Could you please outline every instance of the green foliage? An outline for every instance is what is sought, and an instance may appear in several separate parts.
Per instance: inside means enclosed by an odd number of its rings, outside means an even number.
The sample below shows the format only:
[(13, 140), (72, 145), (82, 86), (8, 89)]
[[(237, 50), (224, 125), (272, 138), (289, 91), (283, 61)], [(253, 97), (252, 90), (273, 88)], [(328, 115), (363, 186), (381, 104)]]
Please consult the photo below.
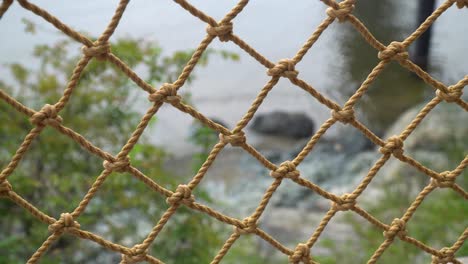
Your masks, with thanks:
[(207, 159), (210, 151), (218, 139), (218, 135), (215, 131), (198, 121), (195, 121), (192, 126), (191, 130), (191, 134), (188, 140), (198, 147), (198, 151), (193, 155), (193, 160), (192, 167), (194, 172), (198, 171), (198, 169), (202, 166), (203, 162)]
[[(76, 142), (48, 126), (33, 143), (19, 166), (9, 178), (16, 192), (51, 216), (58, 218), (60, 213), (73, 211), (102, 170), (102, 160), (84, 150)], [(60, 114), (64, 120), (63, 124), (78, 132), (97, 146), (110, 153), (118, 153), (138, 124), (142, 115), (138, 106), (149, 106), (146, 94), (113, 65), (93, 59), (86, 68), (72, 96), (71, 100)], [(84, 212), (78, 219), (83, 229), (92, 231), (114, 242), (130, 246), (142, 241), (167, 208), (165, 199), (129, 174), (112, 173)], [(67, 84), (67, 80), (80, 57), (75, 44), (68, 40), (60, 40), (52, 45), (37, 45), (34, 50), (35, 63), (22, 64), (14, 63), (8, 65), (12, 78), (0, 80), (0, 87), (25, 105), (37, 110), (47, 103), (55, 103), (61, 96)], [(212, 219), (183, 208), (172, 218), (160, 239), (156, 241), (150, 251), (167, 263), (207, 263), (222, 244)], [(23, 209), (6, 199), (0, 199), (0, 263), (24, 263), (48, 236), (47, 226), (31, 216)], [(133, 69), (138, 69), (147, 82), (157, 87), (161, 83), (174, 81), (194, 51), (178, 51), (167, 56), (159, 45), (142, 39), (124, 38), (115, 40), (112, 44), (112, 51)], [(118, 262), (118, 255), (66, 234), (56, 242), (43, 259), (42, 263), (88, 263), (99, 259), (106, 263)], [(150, 143), (145, 133), (130, 154), (132, 164), (140, 170), (163, 186), (173, 190), (184, 180), (163, 169), (162, 165), (168, 154), (164, 150)], [(26, 117), (4, 102), (0, 100), (0, 166), (5, 167), (32, 126)], [(209, 50), (202, 58), (201, 65), (206, 65), (210, 56), (216, 54), (228, 59), (238, 59), (237, 55), (224, 51)], [(35, 25), (26, 21), (26, 31), (34, 33), (36, 29)], [(209, 202), (209, 196), (205, 193), (200, 198)], [(157, 122), (154, 117), (149, 126)], [(80, 248), (80, 255), (75, 252), (76, 248)]]
[(273, 258), (264, 257), (259, 254), (260, 251), (259, 244), (254, 240), (258, 238), (254, 236), (241, 236), (231, 248), (223, 259), (223, 263), (232, 264), (242, 263), (255, 264), (263, 264), (265, 263), (274, 264), (285, 263)]

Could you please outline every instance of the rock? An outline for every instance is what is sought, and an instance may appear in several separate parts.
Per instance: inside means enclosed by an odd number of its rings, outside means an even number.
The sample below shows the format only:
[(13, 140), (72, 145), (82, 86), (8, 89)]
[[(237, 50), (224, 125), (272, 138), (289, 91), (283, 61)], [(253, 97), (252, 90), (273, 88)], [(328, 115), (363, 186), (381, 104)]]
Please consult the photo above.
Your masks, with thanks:
[[(348, 126), (337, 124), (337, 128), (335, 133), (330, 136), (329, 137), (328, 133), (321, 137), (314, 148), (313, 152), (316, 152), (316, 150), (332, 155), (343, 154), (347, 156), (352, 155), (366, 151), (373, 150), (375, 146), (362, 132), (355, 128), (349, 125)], [(304, 143), (297, 146), (297, 148), (290, 152), (293, 157), (298, 155), (302, 150), (308, 142), (304, 142)]]
[[(405, 141), (404, 146), (405, 151), (422, 150), (440, 152), (447, 152), (443, 149), (449, 144), (453, 144), (463, 151), (468, 148), (468, 116), (464, 110), (459, 106), (454, 104), (449, 104), (442, 102), (434, 109), (425, 118)], [(400, 117), (390, 128), (385, 136), (386, 139), (391, 136), (400, 134), (424, 106), (420, 105), (409, 110)]]
[[(357, 178), (361, 178), (367, 174), (367, 171), (378, 158), (379, 154), (376, 150), (369, 151), (369, 140), (364, 137), (358, 130), (350, 126), (343, 126), (333, 138), (321, 138), (298, 168), (302, 176), (318, 185), (339, 195), (346, 192), (352, 191), (352, 187), (357, 185), (352, 181)], [(284, 183), (288, 188), (279, 188), (273, 200), (274, 205), (280, 207), (296, 207), (308, 210), (321, 210), (330, 204), (324, 205), (313, 191), (295, 184)], [(303, 144), (283, 160), (294, 158), (304, 146)], [(336, 189), (337, 185), (340, 189)]]
[(350, 125), (340, 125), (339, 123), (337, 130), (337, 135), (333, 140), (335, 144), (335, 148), (340, 149), (344, 152), (348, 154), (352, 154), (361, 152), (373, 149), (375, 145), (359, 130), (354, 127)]
[[(368, 140), (362, 138), (358, 131), (347, 131), (354, 128), (347, 126), (340, 130), (336, 137), (320, 139), (312, 151), (297, 168), (301, 172), (301, 176), (317, 184), (322, 188), (337, 195), (352, 192), (368, 173), (373, 164), (382, 156), (375, 147), (369, 149)], [(404, 143), (404, 152), (436, 172), (454, 169), (463, 158), (468, 147), (468, 117), (465, 111), (457, 106), (443, 103), (434, 109)], [(289, 247), (294, 248), (298, 241), (303, 241), (309, 237), (330, 207), (330, 201), (321, 197), (310, 189), (303, 187), (286, 178), (274, 194), (260, 222), (260, 227)], [(382, 201), (386, 190), (390, 192), (409, 191), (408, 196), (414, 198), (429, 181), (429, 177), (410, 166), (392, 157), (381, 169), (357, 201), (359, 205), (365, 209)], [(238, 185), (228, 184), (227, 190), (220, 190), (220, 195), (237, 195), (232, 198), (233, 204), (242, 206), (233, 207), (242, 211), (241, 215), (247, 215), (253, 211), (273, 180), (266, 169), (255, 160), (246, 155), (246, 163), (234, 165), (240, 170), (235, 177), (226, 172), (226, 178), (236, 180)], [(327, 226), (323, 237), (347, 245), (354, 235), (351, 225), (342, 217), (349, 213), (338, 213)], [(400, 134), (423, 106), (417, 106), (403, 114), (389, 130), (385, 138), (395, 134)], [(283, 161), (292, 158), (298, 151), (292, 150), (286, 154), (279, 151), (265, 152), (268, 157), (275, 160), (277, 165)], [(264, 243), (260, 250), (266, 254), (275, 254), (270, 245)], [(314, 248), (314, 253), (327, 254), (327, 249), (318, 244)], [(258, 122), (263, 123), (262, 119), (273, 114), (261, 116)], [(357, 220), (367, 224), (360, 216)], [(230, 201), (227, 197), (221, 201)], [(224, 172), (216, 173), (222, 176)], [(218, 184), (214, 188), (219, 189)]]
[[(359, 197), (359, 201), (369, 206), (377, 205), (381, 202), (385, 195), (384, 189), (389, 189), (398, 192), (406, 192), (409, 196), (414, 197), (429, 183), (430, 177), (426, 175), (409, 165), (395, 158), (391, 158), (379, 171), (372, 181), (372, 187), (366, 189), (365, 193)], [(434, 171), (444, 171), (450, 168), (450, 162), (445, 153), (419, 150), (412, 153), (411, 156)], [(368, 172), (368, 168), (367, 171), (361, 171), (364, 177)]]
[(258, 133), (292, 138), (296, 139), (309, 137), (313, 135), (314, 131), (314, 123), (306, 114), (302, 113), (291, 113), (278, 111), (274, 111), (269, 113), (257, 115), (254, 119), (251, 126), (252, 130)]
[[(456, 105), (450, 105), (446, 103), (442, 103), (433, 109), (414, 131), (404, 142), (404, 151), (408, 155), (430, 169), (437, 172), (441, 172), (454, 169), (463, 159), (465, 150), (468, 149), (468, 116), (464, 110)], [(362, 197), (362, 201), (371, 204), (375, 203), (383, 193), (379, 187), (388, 186), (397, 189), (406, 189), (413, 196), (417, 195), (429, 181), (430, 177), (419, 171), (411, 166), (392, 157), (381, 169), (374, 179), (372, 183), (375, 187), (368, 191)], [(423, 106), (417, 106), (407, 111), (397, 121), (388, 131), (385, 138), (400, 134), (414, 118)]]
[[(301, 176), (338, 195), (352, 191), (367, 174), (369, 170), (381, 155), (376, 148), (366, 151), (369, 147), (358, 131), (348, 131), (346, 126), (335, 138), (322, 138), (298, 168), (301, 172)], [(468, 149), (468, 117), (459, 106), (442, 103), (428, 115), (405, 142), (404, 147), (405, 153), (436, 172), (440, 172), (454, 169), (464, 157), (464, 150)], [(391, 188), (405, 188), (411, 195), (415, 195), (429, 182), (429, 177), (411, 166), (392, 157), (380, 170), (372, 182), (373, 187), (366, 190), (365, 194), (360, 197), (360, 201), (373, 205), (383, 195), (382, 186), (392, 186)], [(294, 207), (312, 210), (321, 210), (329, 206), (328, 201), (321, 201), (312, 191), (291, 183), (284, 183), (286, 188), (279, 188), (272, 201), (276, 207)], [(419, 105), (409, 110), (399, 118), (395, 124), (388, 131), (386, 138), (400, 134), (414, 118), (423, 106)], [(290, 157), (297, 155), (297, 150)], [(355, 147), (351, 142), (356, 142)]]
[[(317, 212), (291, 208), (267, 208), (259, 226), (269, 234), (289, 248), (295, 248), (298, 242), (309, 238), (325, 215), (325, 212)], [(334, 216), (333, 221), (329, 222), (326, 228), (326, 232), (322, 232), (321, 240), (330, 240), (343, 243), (349, 237), (342, 235), (344, 234), (353, 235), (354, 233), (351, 226), (344, 221), (345, 214), (339, 213)], [(313, 248), (314, 255), (319, 255), (330, 254), (329, 249), (324, 247), (318, 242)], [(262, 240), (260, 241), (266, 244), (263, 248), (272, 250), (272, 247)]]

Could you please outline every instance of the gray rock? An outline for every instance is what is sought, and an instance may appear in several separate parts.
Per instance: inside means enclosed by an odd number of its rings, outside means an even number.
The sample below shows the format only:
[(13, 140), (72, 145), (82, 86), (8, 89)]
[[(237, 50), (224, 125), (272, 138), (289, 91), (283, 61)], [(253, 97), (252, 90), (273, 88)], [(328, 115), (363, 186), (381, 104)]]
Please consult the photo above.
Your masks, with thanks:
[[(299, 241), (309, 238), (325, 215), (325, 212), (310, 211), (293, 208), (267, 208), (260, 224), (263, 229), (285, 245), (290, 248), (294, 248)], [(334, 215), (333, 221), (328, 222), (326, 229), (327, 231), (322, 233), (321, 240), (331, 240), (337, 243), (345, 243), (346, 240), (354, 235), (354, 233), (351, 226), (344, 221), (345, 214), (339, 214)], [(319, 255), (330, 254), (329, 249), (322, 246), (319, 241), (314, 247), (313, 250), (314, 254)], [(271, 245), (265, 245), (265, 248), (272, 249)], [(262, 243), (266, 243), (262, 239)], [(276, 252), (271, 252), (269, 253), (273, 254)]]
[[(456, 105), (450, 105), (446, 103), (442, 103), (433, 109), (414, 131), (404, 142), (404, 149), (405, 153), (433, 171), (440, 172), (454, 169), (464, 157), (464, 153), (468, 147), (468, 116), (464, 110)], [(380, 190), (379, 186), (390, 186), (393, 188), (406, 188), (413, 196), (417, 195), (428, 182), (430, 177), (421, 172), (409, 165), (392, 157), (381, 169), (373, 181), (375, 187), (368, 191), (362, 197), (362, 201), (371, 204), (375, 203), (383, 193)], [(388, 131), (385, 138), (395, 135), (399, 135), (414, 118), (423, 106), (417, 106), (407, 111), (397, 121)]]
[(302, 113), (292, 113), (277, 111), (268, 113), (257, 115), (254, 119), (251, 126), (252, 130), (258, 133), (299, 139), (312, 136), (314, 132), (314, 123), (306, 114)]
[[(331, 155), (335, 155), (342, 154), (346, 156), (352, 155), (366, 151), (373, 150), (375, 145), (359, 130), (349, 125), (346, 126), (338, 124), (337, 126), (336, 134), (329, 136), (326, 134), (319, 140), (314, 148), (313, 152), (319, 152)], [(304, 142), (291, 152), (292, 158), (298, 155), (300, 151), (304, 148), (307, 142)]]
[(360, 131), (354, 127), (350, 125), (339, 125), (337, 131), (337, 135), (333, 140), (335, 143), (336, 147), (342, 149), (343, 152), (350, 154), (358, 153), (364, 151), (368, 150), (372, 150), (375, 145)]
[[(454, 144), (463, 151), (468, 148), (468, 116), (462, 108), (454, 104), (448, 104), (442, 101), (436, 108), (432, 110), (407, 139), (404, 144), (405, 151), (419, 150), (439, 152), (446, 152), (445, 147), (449, 144)], [(385, 136), (386, 139), (391, 136), (400, 134), (410, 123), (424, 106), (420, 105), (409, 110), (401, 116), (389, 130)]]
[[(377, 160), (379, 155), (378, 151), (370, 150), (369, 141), (361, 132), (350, 126), (343, 126), (338, 130), (338, 134), (330, 138), (321, 138), (298, 168), (301, 172), (301, 176), (328, 190), (337, 191), (337, 194), (351, 191), (357, 185), (352, 180), (364, 177), (371, 166)], [(324, 207), (317, 195), (312, 191), (296, 184), (285, 182), (284, 184), (288, 188), (280, 188), (272, 201), (275, 206), (282, 207), (296, 207), (311, 210), (319, 210)], [(291, 159), (295, 157), (304, 146), (302, 146), (291, 153), (290, 156), (284, 159)], [(340, 190), (335, 188), (340, 186)], [(329, 207), (329, 201), (326, 206)]]
[[(366, 139), (360, 138), (359, 132), (344, 130), (340, 133), (347, 136), (328, 139), (321, 139), (298, 168), (303, 177), (336, 194), (352, 191), (367, 174), (369, 170), (381, 155), (377, 149), (366, 151)], [(464, 150), (468, 149), (468, 116), (459, 106), (443, 103), (434, 109), (406, 141), (404, 145), (405, 153), (417, 160), (424, 165), (435, 171), (440, 172), (453, 169), (464, 158)], [(429, 182), (429, 177), (410, 166), (392, 157), (381, 169), (373, 180), (374, 188), (369, 188), (360, 200), (369, 204), (376, 202), (383, 193), (379, 187), (390, 185), (394, 188), (409, 188), (411, 194), (415, 195)], [(322, 203), (312, 191), (296, 185), (285, 183), (286, 188), (279, 188), (273, 200), (274, 206), (287, 207), (294, 207), (317, 210), (329, 206), (328, 200)], [(414, 118), (423, 106), (417, 106), (404, 113), (389, 130), (385, 138), (400, 134)], [(357, 142), (353, 147), (352, 142)]]

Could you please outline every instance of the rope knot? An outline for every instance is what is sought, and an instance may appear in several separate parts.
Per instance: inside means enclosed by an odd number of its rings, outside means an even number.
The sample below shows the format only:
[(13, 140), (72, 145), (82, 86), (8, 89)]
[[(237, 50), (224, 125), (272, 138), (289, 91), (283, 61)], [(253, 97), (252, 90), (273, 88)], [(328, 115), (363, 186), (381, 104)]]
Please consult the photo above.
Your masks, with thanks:
[(351, 209), (354, 208), (354, 207), (356, 203), (355, 199), (352, 198), (350, 194), (343, 194), (340, 198), (339, 202), (332, 202), (332, 208), (336, 211), (346, 211)]
[(331, 7), (327, 8), (326, 12), (328, 16), (335, 19), (336, 17), (340, 23), (345, 21), (347, 18), (353, 11), (355, 7), (354, 5), (355, 1), (353, 0), (346, 0), (348, 1), (343, 1), (338, 4), (338, 8), (334, 9), (336, 8)]
[(46, 104), (41, 108), (41, 110), (33, 114), (30, 118), (30, 122), (34, 125), (39, 126), (52, 125), (56, 125), (60, 124), (63, 120), (62, 119), (58, 114), (54, 105)]
[(434, 186), (441, 188), (448, 188), (453, 186), (455, 182), (456, 177), (453, 175), (452, 175), (450, 171), (445, 171), (441, 173), (440, 173), (438, 179), (434, 178), (431, 178), (431, 184)]
[(270, 172), (270, 176), (274, 178), (284, 178), (297, 179), (300, 175), (299, 171), (295, 169), (297, 168), (296, 167), (294, 163), (290, 161), (286, 161), (282, 163), (281, 163), (279, 167), (275, 170)]
[(136, 244), (131, 250), (131, 254), (128, 255), (124, 254), (121, 255), (122, 261), (123, 264), (131, 264), (141, 262), (145, 260), (148, 252), (148, 250), (144, 248), (143, 247), (141, 244)]
[(456, 0), (456, 6), (460, 9), (464, 8), (462, 7), (467, 7), (468, 9), (468, 0)]
[(12, 187), (10, 183), (6, 180), (4, 180), (0, 182), (0, 197), (3, 196), (8, 196), (11, 191), (12, 191)]
[(53, 223), (49, 225), (48, 230), (52, 233), (64, 231), (65, 232), (70, 230), (71, 229), (78, 229), (80, 228), (80, 224), (76, 221), (74, 221), (73, 216), (69, 213), (62, 213), (60, 216), (59, 220), (58, 220)]
[(404, 45), (400, 42), (393, 41), (386, 48), (378, 53), (378, 58), (382, 60), (389, 60), (393, 59), (401, 61), (408, 59), (409, 56), (407, 51), (405, 51), (405, 49)]
[(402, 237), (406, 235), (406, 232), (405, 227), (406, 223), (402, 220), (397, 218), (395, 218), (392, 222), (387, 231), (384, 231), (383, 234), (387, 239), (391, 239), (395, 237), (397, 235), (400, 237)]
[(175, 192), (169, 197), (166, 200), (167, 203), (172, 206), (174, 205), (178, 205), (180, 203), (189, 204), (194, 202), (194, 197), (192, 194), (192, 190), (186, 185), (181, 184), (177, 187)]
[(432, 258), (431, 264), (441, 264), (456, 263), (454, 257), (454, 252), (452, 249), (445, 247), (444, 246), (439, 252), (441, 256), (437, 256), (433, 255)]
[(82, 47), (82, 51), (85, 56), (91, 57), (95, 57), (97, 60), (102, 61), (106, 60), (111, 50), (110, 48), (110, 44), (108, 42), (104, 42), (102, 43), (98, 41), (94, 42), (92, 46), (88, 47), (89, 46), (84, 46)]
[(217, 24), (219, 25), (212, 27), (214, 26), (209, 25), (207, 26), (206, 31), (209, 35), (213, 36), (218, 37), (220, 41), (225, 42), (229, 40), (232, 34), (233, 29), (233, 25), (232, 22), (226, 22), (228, 23)]
[(389, 138), (388, 139), (384, 146), (379, 149), (380, 152), (385, 155), (388, 154), (392, 154), (396, 157), (401, 157), (403, 154), (403, 142), (400, 137), (396, 136), (393, 136)]
[(446, 101), (447, 102), (453, 102), (460, 98), (461, 98), (462, 94), (463, 94), (462, 87), (459, 89), (451, 87), (450, 86), (447, 93), (441, 90), (437, 90), (436, 93), (437, 97), (438, 97), (442, 100)]
[(239, 132), (234, 134), (229, 135), (219, 134), (219, 137), (220, 141), (226, 144), (230, 144), (233, 146), (239, 146), (243, 145), (246, 141), (245, 133), (242, 131)]
[(242, 227), (235, 226), (234, 228), (234, 232), (238, 234), (249, 234), (254, 233), (257, 228), (257, 226), (256, 222), (253, 218), (249, 217), (246, 217), (242, 222)]
[(123, 157), (125, 158), (120, 158), (116, 160), (113, 162), (105, 160), (103, 163), (103, 167), (108, 170), (122, 173), (126, 171), (130, 165), (130, 158), (127, 156)]
[(267, 75), (274, 77), (275, 76), (281, 76), (289, 78), (293, 78), (297, 77), (298, 73), (299, 72), (295, 70), (295, 64), (292, 60), (286, 59), (282, 59), (274, 66), (267, 71)]
[(295, 264), (301, 262), (305, 264), (311, 264), (312, 262), (310, 255), (310, 251), (309, 247), (305, 244), (301, 243), (299, 243), (296, 247), (293, 253), (289, 257), (289, 262)]
[(180, 102), (181, 98), (177, 94), (177, 90), (176, 88), (173, 84), (165, 83), (157, 91), (149, 95), (148, 99), (152, 102), (157, 103), (161, 101), (168, 103), (176, 104)]
[(352, 109), (343, 109), (338, 111), (334, 110), (333, 109), (331, 113), (333, 118), (345, 124), (349, 123), (350, 122), (354, 119), (354, 109), (350, 108)]

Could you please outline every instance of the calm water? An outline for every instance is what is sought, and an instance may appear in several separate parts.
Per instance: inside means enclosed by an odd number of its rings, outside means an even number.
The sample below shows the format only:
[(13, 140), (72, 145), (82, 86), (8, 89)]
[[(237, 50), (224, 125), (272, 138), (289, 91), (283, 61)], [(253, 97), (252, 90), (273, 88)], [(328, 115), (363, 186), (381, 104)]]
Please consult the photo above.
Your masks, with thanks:
[[(235, 33), (273, 62), (293, 56), (325, 16), (325, 5), (319, 1), (273, 1), (261, 0), (251, 2), (235, 20)], [(218, 58), (212, 59), (207, 68), (198, 68), (195, 72), (197, 79), (181, 89), (192, 93), (194, 106), (205, 115), (220, 119), (231, 127), (240, 119), (268, 79), (265, 68), (231, 43), (221, 43), (216, 39), (210, 47), (236, 52), (242, 56), (239, 62), (224, 61)], [(322, 36), (305, 57), (297, 66), (301, 77), (314, 87), (339, 103), (359, 86), (376, 62), (376, 52), (360, 39), (350, 26), (334, 23)], [(129, 36), (145, 38), (156, 41), (168, 52), (195, 48), (205, 35), (205, 24), (171, 1), (140, 1), (131, 2), (113, 38)], [(468, 10), (459, 10), (452, 6), (435, 24), (431, 60), (433, 64), (432, 71), (440, 80), (450, 84), (462, 78), (468, 69), (468, 58), (465, 52), (468, 35), (462, 33), (468, 30), (467, 16)], [(15, 4), (0, 22), (0, 63), (17, 62), (30, 62), (32, 49), (35, 44), (52, 43), (61, 36), (55, 29), (36, 16)], [(362, 103), (372, 113), (368, 119), (391, 120), (400, 112), (416, 101), (424, 99), (426, 88), (398, 67), (391, 67), (374, 86), (375, 93), (370, 95), (378, 103)], [(360, 0), (355, 13), (384, 44), (394, 39), (401, 40), (414, 29), (416, 1), (382, 1)], [(104, 29), (119, 1), (87, 1), (59, 2), (42, 0), (32, 1), (45, 8), (75, 29), (97, 35)], [(319, 105), (309, 94), (281, 79), (258, 112), (268, 112), (273, 110), (304, 111), (319, 124), (329, 116), (329, 109)], [(150, 132), (155, 142), (174, 152), (189, 153), (193, 147), (185, 141), (192, 118), (169, 107), (164, 107), (158, 112), (159, 124)], [(192, 3), (218, 20), (234, 5), (236, 1), (197, 0)], [(20, 22), (24, 17), (38, 24), (41, 29), (37, 35), (24, 34), (24, 25)], [(379, 100), (383, 96), (398, 95), (390, 101), (403, 102), (395, 108), (387, 108), (388, 101)], [(8, 75), (4, 67), (0, 66), (1, 77)], [(401, 96), (404, 92), (409, 101), (404, 101)], [(399, 80), (399, 85), (394, 85), (393, 80)]]

